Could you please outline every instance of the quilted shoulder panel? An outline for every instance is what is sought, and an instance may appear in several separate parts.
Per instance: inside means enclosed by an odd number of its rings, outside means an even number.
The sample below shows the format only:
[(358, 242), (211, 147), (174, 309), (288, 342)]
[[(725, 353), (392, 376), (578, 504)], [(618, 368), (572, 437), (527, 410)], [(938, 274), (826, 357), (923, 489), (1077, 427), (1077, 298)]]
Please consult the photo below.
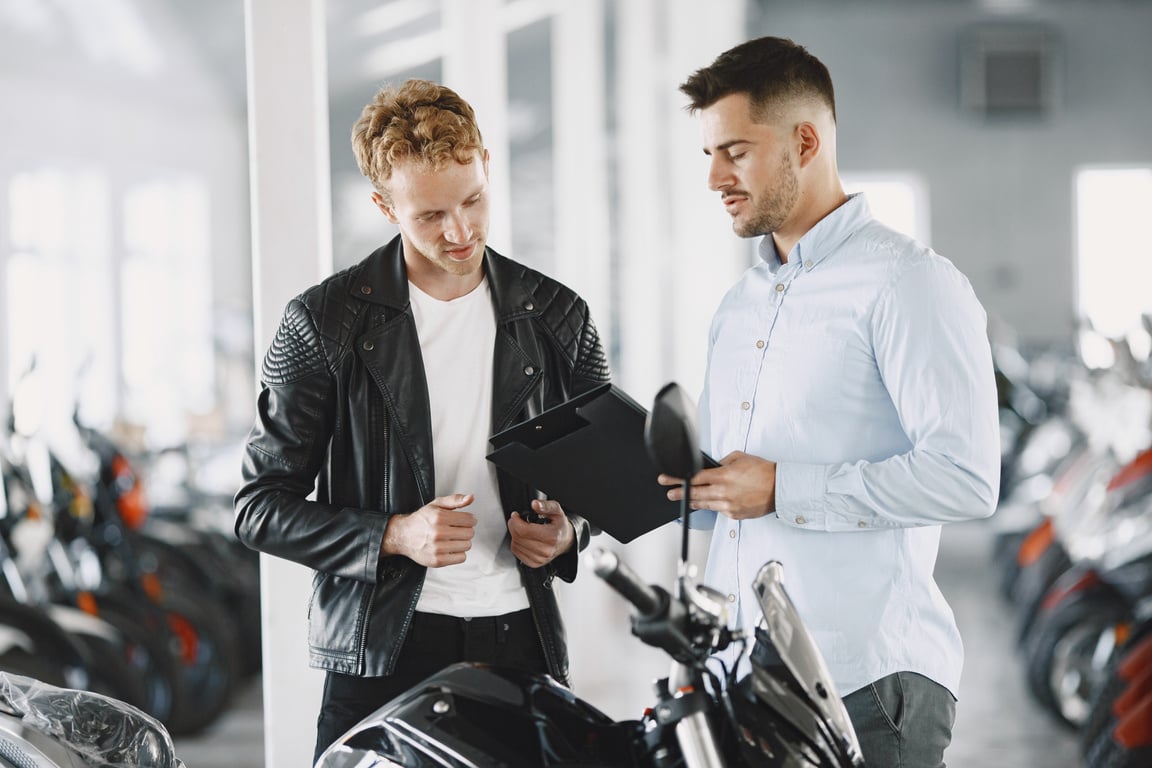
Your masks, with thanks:
[(355, 267), (336, 274), (301, 294), (287, 305), (275, 337), (265, 357), (262, 368), (262, 377), (267, 385), (287, 384), (326, 369), (331, 370), (350, 345), (365, 306), (349, 296), (348, 285)]
[(566, 286), (533, 270), (525, 268), (524, 278), (526, 286), (542, 307), (540, 320), (558, 344), (573, 369), (574, 376), (597, 381), (607, 381), (610, 375), (608, 362), (601, 343), (600, 338), (585, 301), (576, 293)]
[(267, 386), (284, 385), (321, 371), (325, 368), (325, 361), (317, 330), (307, 309), (299, 299), (294, 299), (287, 307), (279, 325), (274, 339), (265, 356), (262, 367), (262, 379)]

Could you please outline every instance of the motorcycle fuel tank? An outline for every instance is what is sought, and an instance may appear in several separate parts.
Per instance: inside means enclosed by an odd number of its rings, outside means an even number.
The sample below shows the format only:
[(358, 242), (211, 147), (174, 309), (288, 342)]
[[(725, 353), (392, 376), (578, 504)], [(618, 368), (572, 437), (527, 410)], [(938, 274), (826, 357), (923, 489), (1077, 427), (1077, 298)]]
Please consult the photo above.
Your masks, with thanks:
[(636, 766), (635, 746), (643, 737), (643, 726), (637, 721), (616, 722), (546, 676), (476, 663), (460, 663), (447, 668), (378, 710), (343, 736), (325, 752), (318, 764), (324, 768), (349, 768), (369, 765), (378, 766), (477, 768), (496, 766)]

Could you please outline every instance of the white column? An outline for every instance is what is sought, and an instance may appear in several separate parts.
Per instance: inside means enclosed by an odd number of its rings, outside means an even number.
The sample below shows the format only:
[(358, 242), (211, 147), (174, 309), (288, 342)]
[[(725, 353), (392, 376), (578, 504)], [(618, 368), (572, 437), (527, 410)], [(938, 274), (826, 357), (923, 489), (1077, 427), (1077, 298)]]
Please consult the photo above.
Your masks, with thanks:
[(12, 252), (12, 229), (10, 217), (11, 204), (9, 199), (12, 171), (5, 165), (0, 163), (0, 404), (6, 414), (10, 402), (9, 373), (11, 349), (9, 341), (12, 330), (19, 318), (12, 317), (9, 313), (10, 303), (8, 299), (8, 270)]
[(502, 0), (443, 0), (442, 13), (445, 44), (442, 69), (444, 85), (451, 88), (472, 105), (486, 146), (490, 153), (489, 174), (490, 178), (491, 216), (489, 245), (501, 252), (511, 256), (511, 223), (507, 69), (507, 47)]
[(707, 159), (702, 150), (698, 118), (690, 116), (683, 107), (689, 100), (677, 89), (693, 72), (711, 63), (720, 53), (745, 40), (745, 0), (715, 0), (704, 5), (691, 0), (673, 0), (667, 4), (668, 59), (660, 89), (671, 97), (660, 120), (668, 132), (667, 153), (671, 195), (670, 235), (673, 245), (662, 266), (671, 273), (669, 324), (664, 333), (673, 341), (667, 348), (669, 377), (679, 382), (694, 398), (699, 396), (703, 383), (708, 331), (713, 313), (726, 290), (747, 267), (753, 242), (736, 237), (717, 194), (707, 189)]
[(619, 265), (619, 311), (621, 357), (615, 379), (641, 403), (649, 403), (665, 380), (663, 345), (668, 330), (664, 322), (669, 243), (663, 120), (668, 95), (660, 92), (662, 53), (657, 33), (663, 4), (651, 0), (632, 0), (616, 3), (616, 84), (617, 141), (616, 164), (618, 197)]
[(612, 316), (610, 224), (608, 202), (609, 189), (605, 78), (604, 0), (586, 0), (578, 3), (560, 3), (552, 25), (552, 112), (555, 197), (555, 277), (578, 292), (588, 303), (605, 345), (613, 338)]
[[(283, 309), (290, 298), (332, 271), (325, 13), (323, 0), (246, 0), (249, 136), (251, 172), (254, 317), (254, 344), (260, 358), (272, 339)], [(265, 757), (267, 768), (306, 768), (311, 764), (323, 675), (308, 668), (306, 614), (311, 585), (310, 571), (283, 559), (261, 556)]]

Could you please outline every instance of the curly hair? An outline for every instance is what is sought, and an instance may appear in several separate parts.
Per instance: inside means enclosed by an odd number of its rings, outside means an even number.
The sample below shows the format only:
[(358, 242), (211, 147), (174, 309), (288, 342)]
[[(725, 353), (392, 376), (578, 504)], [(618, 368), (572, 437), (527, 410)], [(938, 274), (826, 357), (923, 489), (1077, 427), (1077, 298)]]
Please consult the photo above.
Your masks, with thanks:
[(438, 170), (451, 160), (465, 165), (471, 163), (483, 150), (483, 142), (472, 107), (451, 89), (427, 80), (409, 78), (398, 89), (388, 84), (379, 90), (354, 125), (351, 136), (352, 146), (361, 173), (372, 182), (377, 192), (389, 199), (386, 183), (398, 163), (413, 160), (428, 170)]
[(680, 90), (691, 99), (686, 109), (691, 113), (707, 108), (723, 97), (736, 93), (748, 94), (755, 118), (770, 122), (783, 103), (799, 99), (814, 99), (829, 107), (834, 121), (836, 115), (834, 90), (830, 74), (825, 65), (802, 46), (788, 39), (775, 37), (763, 37), (742, 43), (718, 56), (712, 64), (697, 71), (680, 86)]

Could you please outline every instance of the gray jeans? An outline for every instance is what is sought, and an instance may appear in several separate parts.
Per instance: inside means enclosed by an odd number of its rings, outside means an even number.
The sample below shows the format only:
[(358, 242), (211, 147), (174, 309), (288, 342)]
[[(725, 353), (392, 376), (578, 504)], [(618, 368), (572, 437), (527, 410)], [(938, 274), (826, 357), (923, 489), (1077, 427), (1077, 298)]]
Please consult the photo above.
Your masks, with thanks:
[(946, 688), (921, 675), (907, 672), (900, 672), (885, 677), (845, 697), (844, 702), (860, 743), (867, 768), (944, 768), (943, 754), (950, 742), (955, 716), (955, 699)]

